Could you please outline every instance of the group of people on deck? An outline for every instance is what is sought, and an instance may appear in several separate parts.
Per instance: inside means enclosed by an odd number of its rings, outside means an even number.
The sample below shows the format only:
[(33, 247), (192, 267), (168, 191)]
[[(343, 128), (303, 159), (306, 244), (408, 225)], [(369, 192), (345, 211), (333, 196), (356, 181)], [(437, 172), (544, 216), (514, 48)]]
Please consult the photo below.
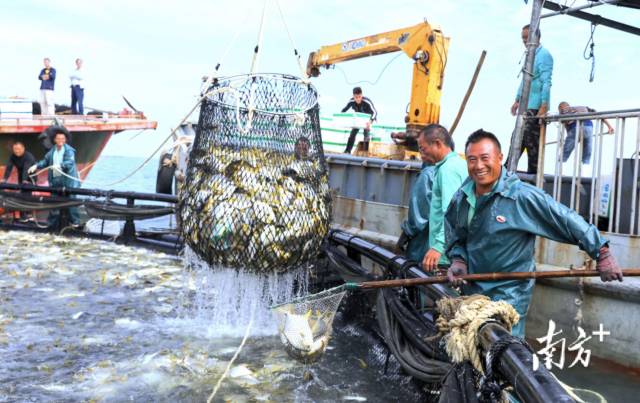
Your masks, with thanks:
[[(51, 116), (55, 115), (54, 95), (56, 75), (56, 69), (51, 66), (51, 62), (49, 58), (43, 58), (44, 67), (39, 73), (38, 78), (41, 82), (40, 87), (40, 100), (41, 114)], [(75, 61), (75, 67), (69, 76), (70, 80), (71, 96), (71, 110), (74, 115), (84, 115), (84, 106), (83, 108), (85, 86), (84, 75), (84, 71), (82, 70), (83, 60), (78, 57)]]
[[(536, 235), (560, 242), (576, 245), (594, 260), (602, 281), (622, 281), (623, 275), (610, 251), (608, 241), (602, 237), (596, 227), (588, 223), (574, 211), (557, 202), (542, 190), (521, 181), (515, 173), (509, 172), (503, 164), (502, 146), (495, 135), (481, 129), (471, 134), (464, 145), (464, 159), (456, 153), (453, 141), (446, 128), (433, 123), (419, 133), (418, 143), (423, 166), (410, 196), (408, 218), (402, 224), (402, 233), (396, 246), (410, 259), (421, 263), (427, 271), (446, 270), (451, 284), (461, 287), (462, 294), (483, 294), (496, 301), (502, 300), (511, 304), (520, 315), (520, 321), (512, 330), (513, 335), (525, 337), (525, 321), (533, 290), (534, 280), (517, 280), (482, 282), (464, 282), (459, 277), (466, 274), (498, 272), (535, 272), (534, 247)], [(551, 54), (539, 45), (535, 57), (533, 79), (527, 113), (531, 116), (544, 116), (548, 109), (553, 61)], [(528, 173), (536, 173), (540, 119), (527, 119), (522, 150), (528, 149)], [(564, 156), (565, 162), (574, 147), (576, 134), (575, 122), (569, 122), (568, 133), (574, 144), (565, 144)], [(559, 107), (560, 113), (573, 113), (586, 111), (586, 107), (572, 107), (564, 101)], [(588, 163), (591, 151), (585, 135), (585, 145), (582, 156), (583, 162)], [(524, 26), (522, 36), (525, 46), (529, 36), (529, 26)], [(521, 93), (521, 88), (511, 111), (516, 114)], [(583, 122), (584, 128), (592, 127), (591, 122)], [(613, 128), (605, 121), (611, 133)]]

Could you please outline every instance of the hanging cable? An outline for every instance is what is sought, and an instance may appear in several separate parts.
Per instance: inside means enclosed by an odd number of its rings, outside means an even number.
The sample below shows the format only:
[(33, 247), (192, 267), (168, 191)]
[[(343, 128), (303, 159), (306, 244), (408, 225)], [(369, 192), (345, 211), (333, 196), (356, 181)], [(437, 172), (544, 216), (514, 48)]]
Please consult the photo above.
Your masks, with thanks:
[(257, 43), (254, 49), (254, 53), (251, 66), (250, 74), (254, 74), (258, 66), (258, 59), (259, 51), (262, 46), (263, 38), (264, 27), (266, 18), (266, 12), (267, 8), (268, 0), (265, 0), (263, 8), (262, 16), (261, 18)]
[(375, 86), (379, 81), (389, 65), (399, 57), (403, 55), (403, 53), (400, 53), (387, 62), (378, 75), (375, 81), (372, 82), (368, 80), (364, 80), (358, 81), (353, 82), (349, 81), (345, 71), (338, 65), (334, 65), (336, 69), (338, 69), (342, 74), (347, 85), (354, 85), (358, 84), (365, 83)]
[[(203, 85), (201, 93), (206, 92), (213, 81), (217, 77), (217, 73), (226, 58), (235, 44), (241, 32), (241, 29), (238, 29), (232, 39), (229, 43), (222, 55), (219, 59), (215, 67), (213, 72), (207, 77)], [(238, 27), (242, 27), (246, 26), (246, 22), (251, 14), (251, 12), (246, 12), (243, 19), (241, 23)], [(249, 10), (253, 10), (250, 7)]]
[(275, 0), (278, 10), (286, 32), (288, 36), (292, 48), (293, 48), (297, 63), (300, 70), (301, 76), (304, 82), (308, 82), (308, 77), (305, 69), (302, 64), (301, 58), (289, 29), (283, 12), (279, 2), (279, 0)]
[[(583, 52), (583, 56), (585, 60), (591, 59), (591, 68), (589, 82), (593, 82), (595, 74), (595, 61), (594, 46), (595, 46), (594, 39), (594, 34), (597, 24), (592, 22), (590, 36), (588, 41)], [(587, 56), (587, 49), (589, 49), (589, 53)]]

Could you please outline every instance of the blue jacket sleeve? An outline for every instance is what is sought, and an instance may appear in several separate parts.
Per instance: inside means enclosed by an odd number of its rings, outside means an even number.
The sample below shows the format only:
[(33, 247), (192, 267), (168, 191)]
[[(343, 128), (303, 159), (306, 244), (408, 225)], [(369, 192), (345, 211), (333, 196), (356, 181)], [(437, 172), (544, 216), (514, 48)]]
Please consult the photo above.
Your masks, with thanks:
[(68, 148), (65, 151), (63, 158), (62, 165), (61, 163), (61, 168), (65, 173), (69, 174), (75, 164), (75, 153), (72, 149)]
[(38, 169), (42, 169), (51, 165), (52, 163), (53, 148), (48, 152), (47, 152), (43, 159), (37, 162), (37, 167)]
[(552, 83), (553, 59), (549, 52), (540, 53), (541, 58), (539, 68), (539, 77), (542, 83), (541, 96), (541, 103), (550, 106), (550, 91)]
[(528, 187), (530, 191), (522, 192), (516, 203), (523, 213), (519, 215), (523, 221), (521, 225), (531, 233), (560, 242), (576, 245), (593, 259), (597, 259), (599, 255), (599, 249), (607, 243), (595, 226), (588, 223), (573, 210), (557, 202), (550, 196), (541, 190), (525, 184), (521, 185)]
[(42, 76), (44, 73), (44, 69), (41, 69), (40, 74), (39, 72), (38, 78), (41, 82), (42, 80)]
[(449, 259), (460, 258), (467, 262), (468, 262), (468, 255), (466, 245), (467, 230), (462, 218), (461, 220), (459, 208), (461, 201), (461, 199), (459, 192), (454, 198), (449, 207), (445, 216), (445, 227), (446, 249), (446, 253)]
[(50, 71), (50, 80), (54, 81), (56, 77), (56, 72), (55, 68), (51, 68)]

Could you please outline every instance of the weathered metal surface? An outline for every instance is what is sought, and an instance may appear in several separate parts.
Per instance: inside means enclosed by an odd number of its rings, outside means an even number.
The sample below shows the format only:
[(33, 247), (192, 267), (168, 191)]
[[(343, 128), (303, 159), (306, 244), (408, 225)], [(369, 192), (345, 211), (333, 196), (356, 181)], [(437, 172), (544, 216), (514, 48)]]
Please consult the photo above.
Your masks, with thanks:
[(415, 182), (421, 167), (421, 163), (410, 161), (401, 161), (387, 160), (375, 158), (357, 157), (345, 154), (327, 154), (326, 158), (329, 168), (329, 184), (338, 196), (366, 201), (370, 201), (400, 206), (408, 206), (408, 201), (411, 188)]

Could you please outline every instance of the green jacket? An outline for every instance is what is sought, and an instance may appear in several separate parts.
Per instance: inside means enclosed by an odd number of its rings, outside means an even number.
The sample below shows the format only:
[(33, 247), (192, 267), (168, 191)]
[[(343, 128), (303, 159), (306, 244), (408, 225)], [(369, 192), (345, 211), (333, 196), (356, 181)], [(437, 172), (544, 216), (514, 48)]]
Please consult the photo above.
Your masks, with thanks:
[(421, 171), (411, 191), (409, 202), (409, 207), (407, 219), (400, 226), (409, 239), (406, 255), (407, 258), (420, 263), (429, 248), (429, 218), (431, 203), (433, 176), (435, 169), (434, 165), (423, 164)]
[[(508, 173), (503, 167), (500, 179), (492, 191), (477, 198), (474, 214), (469, 221), (469, 208), (468, 195), (475, 191), (475, 184), (469, 178), (454, 197), (446, 216), (447, 246), (447, 255), (452, 259), (456, 257), (464, 259), (468, 266), (468, 273), (515, 272), (530, 272), (535, 270), (534, 251), (535, 237), (540, 236), (560, 242), (577, 245), (594, 259), (598, 257), (600, 248), (608, 242), (602, 237), (596, 227), (588, 223), (574, 211), (554, 200), (540, 189), (520, 181), (514, 173)], [(523, 323), (530, 302), (534, 280), (519, 281), (469, 282), (464, 288), (464, 294), (480, 293), (488, 296), (494, 300), (505, 300), (514, 306), (520, 315)]]
[[(75, 178), (79, 178), (75, 160), (75, 149), (68, 144), (64, 144), (64, 151), (63, 160), (61, 164), (61, 170), (66, 174)], [(64, 186), (70, 188), (75, 188), (80, 187), (80, 183), (78, 179), (72, 179), (65, 176), (59, 176), (54, 179), (53, 170), (49, 169), (48, 172), (48, 178), (49, 186), (54, 186), (54, 182), (60, 183)], [(55, 144), (45, 155), (44, 158), (37, 163), (37, 168), (40, 169), (53, 165), (53, 154), (56, 148)]]
[(452, 150), (443, 160), (435, 164), (436, 169), (434, 175), (431, 206), (429, 217), (429, 247), (436, 250), (442, 254), (439, 264), (448, 264), (449, 262), (445, 253), (446, 249), (445, 240), (445, 230), (444, 223), (446, 211), (453, 196), (467, 177), (468, 173), (465, 161)]

